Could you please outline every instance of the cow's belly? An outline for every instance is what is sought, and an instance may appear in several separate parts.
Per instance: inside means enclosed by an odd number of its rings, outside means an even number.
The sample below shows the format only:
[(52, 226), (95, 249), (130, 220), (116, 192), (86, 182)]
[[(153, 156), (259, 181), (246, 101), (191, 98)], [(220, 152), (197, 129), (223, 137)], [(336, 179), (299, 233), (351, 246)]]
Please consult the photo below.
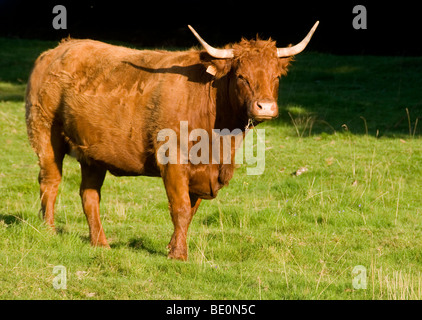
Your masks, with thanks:
[[(149, 176), (160, 177), (160, 172), (156, 164), (154, 157), (142, 154), (135, 155), (131, 153), (130, 157), (126, 152), (115, 153), (111, 152), (107, 153), (105, 149), (99, 145), (98, 148), (91, 146), (87, 148), (70, 148), (68, 154), (69, 155), (75, 158), (79, 161), (85, 162), (89, 164), (95, 164), (105, 168), (112, 174), (116, 176)], [(101, 149), (101, 152), (97, 151)]]
[(76, 136), (69, 134), (64, 134), (66, 140), (69, 146), (68, 155), (75, 157), (79, 161), (98, 165), (105, 168), (114, 175), (119, 176), (135, 176), (139, 175), (156, 176), (160, 176), (160, 172), (157, 166), (154, 155), (138, 141), (134, 141), (124, 136), (118, 137), (115, 136), (111, 139), (103, 139), (93, 140), (92, 138), (96, 133), (92, 131), (89, 139), (84, 139), (84, 133), (79, 131)]

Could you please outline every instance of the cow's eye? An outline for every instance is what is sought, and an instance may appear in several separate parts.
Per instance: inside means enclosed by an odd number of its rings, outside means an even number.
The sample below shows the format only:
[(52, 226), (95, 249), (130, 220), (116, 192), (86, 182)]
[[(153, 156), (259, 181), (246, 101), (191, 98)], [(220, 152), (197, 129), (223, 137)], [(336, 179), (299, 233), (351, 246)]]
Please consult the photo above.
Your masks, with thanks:
[(250, 84), (248, 80), (244, 77), (242, 75), (238, 75), (238, 79), (240, 80), (247, 85), (250, 86)]

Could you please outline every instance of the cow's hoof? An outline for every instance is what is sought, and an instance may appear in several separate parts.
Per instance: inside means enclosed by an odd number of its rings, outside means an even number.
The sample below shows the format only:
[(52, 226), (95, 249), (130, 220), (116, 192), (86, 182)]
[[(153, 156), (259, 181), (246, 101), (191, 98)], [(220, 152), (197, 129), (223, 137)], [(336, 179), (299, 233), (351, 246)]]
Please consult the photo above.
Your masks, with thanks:
[(168, 259), (172, 259), (184, 261), (187, 261), (187, 251), (186, 249), (172, 248), (171, 248), (169, 253), (168, 254)]
[(49, 233), (53, 235), (56, 235), (57, 233), (57, 231), (54, 225), (51, 225), (47, 223), (45, 223), (48, 234)]
[(98, 247), (103, 248), (110, 249), (110, 247), (108, 243), (106, 242), (97, 242), (95, 243), (91, 242), (91, 245), (94, 247)]

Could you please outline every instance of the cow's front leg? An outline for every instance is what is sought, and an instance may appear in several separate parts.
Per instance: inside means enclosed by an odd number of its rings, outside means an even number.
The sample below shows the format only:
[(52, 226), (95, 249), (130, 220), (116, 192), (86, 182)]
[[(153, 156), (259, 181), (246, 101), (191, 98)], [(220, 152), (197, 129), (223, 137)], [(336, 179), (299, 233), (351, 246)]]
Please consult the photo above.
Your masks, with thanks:
[(174, 231), (170, 242), (168, 246), (169, 250), (168, 258), (182, 260), (187, 260), (187, 234), (190, 223), (201, 201), (198, 197), (189, 193), (189, 187), (188, 178), (186, 177), (182, 166), (175, 165), (175, 166), (170, 165), (163, 178), (169, 202), (169, 207), (172, 220), (174, 227)]
[(177, 214), (177, 211), (172, 211), (170, 204), (170, 211), (172, 216), (172, 220), (174, 225), (174, 232), (172, 236), (171, 240), (167, 247), (170, 250), (168, 256), (169, 258), (183, 260), (187, 260), (187, 231), (190, 223), (199, 206), (201, 199), (194, 195), (189, 193), (190, 202), (190, 206), (187, 211), (183, 211), (187, 214)]

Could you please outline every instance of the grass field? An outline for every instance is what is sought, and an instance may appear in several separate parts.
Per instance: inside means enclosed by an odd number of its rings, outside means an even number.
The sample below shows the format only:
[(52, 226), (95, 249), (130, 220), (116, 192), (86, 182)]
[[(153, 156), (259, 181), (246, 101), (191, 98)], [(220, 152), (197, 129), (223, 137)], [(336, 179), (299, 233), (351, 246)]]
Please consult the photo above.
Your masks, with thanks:
[[(36, 158), (27, 140), (24, 118), (24, 90), (33, 61), (44, 50), (57, 44), (52, 42), (0, 38), (0, 299), (422, 299), (422, 150), (421, 125), (422, 111), (422, 58), (402, 57), (340, 56), (307, 52), (297, 57), (288, 76), (282, 82), (279, 101), (281, 117), (258, 128), (266, 128), (266, 165), (264, 175), (247, 176), (245, 166), (239, 167), (229, 186), (221, 190), (216, 200), (202, 202), (189, 230), (189, 262), (168, 261), (166, 247), (172, 233), (172, 225), (162, 181), (156, 178), (107, 176), (102, 192), (102, 220), (112, 250), (90, 247), (88, 229), (79, 198), (79, 165), (74, 159), (65, 158), (64, 176), (57, 202), (56, 235), (50, 234), (38, 216), (39, 205), (38, 167)], [(54, 289), (53, 267), (59, 265), (66, 267), (67, 289)], [(363, 266), (367, 273), (353, 274), (355, 266)], [(296, 177), (291, 174), (301, 167), (309, 169)]]

